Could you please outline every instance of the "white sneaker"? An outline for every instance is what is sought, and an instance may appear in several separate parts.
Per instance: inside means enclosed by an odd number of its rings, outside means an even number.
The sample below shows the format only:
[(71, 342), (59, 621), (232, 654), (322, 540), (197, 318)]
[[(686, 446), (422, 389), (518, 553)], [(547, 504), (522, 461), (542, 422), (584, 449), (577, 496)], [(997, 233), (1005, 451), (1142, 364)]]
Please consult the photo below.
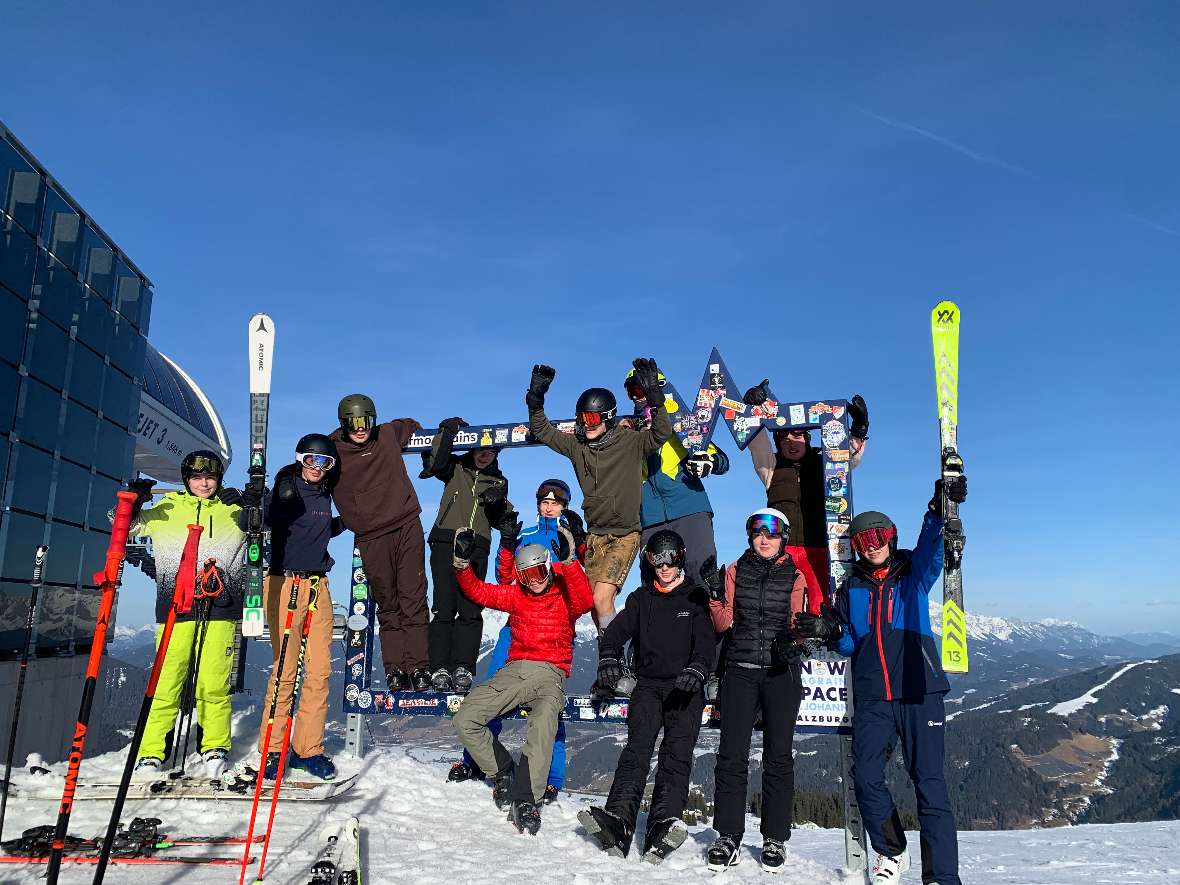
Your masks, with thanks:
[(910, 866), (910, 860), (908, 854), (908, 849), (903, 849), (902, 853), (895, 857), (884, 855), (878, 855), (871, 872), (870, 880), (873, 885), (894, 885), (901, 881), (901, 874), (909, 870)]
[(220, 779), (227, 769), (228, 761), (228, 751), (222, 748), (214, 748), (204, 752), (201, 757), (205, 767), (206, 776), (210, 779)]

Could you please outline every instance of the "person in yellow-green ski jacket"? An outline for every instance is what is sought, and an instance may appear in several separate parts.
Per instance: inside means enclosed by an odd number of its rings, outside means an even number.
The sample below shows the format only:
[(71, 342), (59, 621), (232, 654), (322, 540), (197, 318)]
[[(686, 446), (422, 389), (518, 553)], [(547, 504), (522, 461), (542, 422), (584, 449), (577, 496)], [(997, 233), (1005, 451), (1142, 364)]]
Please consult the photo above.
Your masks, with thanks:
[[(241, 617), (245, 582), (245, 539), (241, 491), (222, 486), (225, 466), (218, 454), (208, 451), (195, 451), (185, 456), (180, 469), (186, 490), (166, 493), (150, 507), (139, 512), (130, 533), (151, 538), (157, 581), (156, 620), (162, 625), (172, 605), (177, 575), (190, 524), (203, 526), (198, 546), (196, 593), (217, 593), (207, 600), (208, 618), (200, 632), (202, 601), (196, 600), (189, 611), (177, 616), (141, 744), (136, 771), (149, 774), (162, 768), (191, 664), (196, 670), (195, 710), (201, 733), (199, 750), (208, 777), (219, 777), (226, 767), (231, 741), (231, 715), (230, 692), (235, 626)], [(131, 490), (140, 494), (137, 509), (151, 499), (151, 480), (130, 483)]]

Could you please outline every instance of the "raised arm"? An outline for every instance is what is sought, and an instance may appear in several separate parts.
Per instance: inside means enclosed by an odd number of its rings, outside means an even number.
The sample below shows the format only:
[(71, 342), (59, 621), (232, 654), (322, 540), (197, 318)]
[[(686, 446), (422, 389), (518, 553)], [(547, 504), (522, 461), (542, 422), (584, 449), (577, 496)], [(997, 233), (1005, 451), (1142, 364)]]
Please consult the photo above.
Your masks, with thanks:
[(593, 592), (581, 563), (574, 558), (565, 562), (552, 564), (554, 571), (562, 578), (571, 616), (574, 620), (592, 610), (594, 602)]
[(469, 565), (465, 565), (462, 569), (455, 568), (456, 579), (462, 592), (472, 601), (484, 607), (512, 613), (521, 591), (515, 584), (495, 584), (479, 580)]
[(916, 544), (911, 557), (911, 573), (916, 591), (927, 595), (942, 573), (944, 562), (943, 523), (939, 514), (928, 509)]
[(769, 429), (764, 426), (761, 430), (756, 432), (750, 441), (747, 448), (750, 454), (755, 471), (765, 488), (769, 489), (772, 479), (775, 466), (775, 455), (771, 441)]

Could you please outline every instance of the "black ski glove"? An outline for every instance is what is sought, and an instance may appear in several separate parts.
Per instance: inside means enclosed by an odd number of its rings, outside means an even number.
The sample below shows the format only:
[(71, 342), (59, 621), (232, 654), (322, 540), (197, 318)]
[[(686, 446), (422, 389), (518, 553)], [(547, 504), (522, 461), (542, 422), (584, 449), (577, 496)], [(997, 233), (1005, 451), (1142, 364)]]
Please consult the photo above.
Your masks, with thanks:
[(275, 494), (281, 503), (285, 504), (289, 504), (297, 500), (299, 495), (295, 482), (294, 476), (292, 472), (288, 472), (283, 474), (277, 479), (275, 489)]
[(659, 372), (657, 365), (654, 359), (637, 358), (632, 361), (635, 370), (634, 377), (636, 381), (645, 391), (646, 399), (649, 407), (654, 407), (663, 403), (663, 396), (660, 391)]
[(543, 408), (545, 396), (555, 376), (555, 369), (543, 364), (535, 364), (532, 371), (529, 388), (526, 394), (526, 404), (530, 409)]
[(465, 528), (456, 531), (454, 539), (453, 566), (456, 571), (461, 571), (467, 568), (475, 548), (475, 534), (471, 529)]
[(600, 659), (597, 670), (597, 682), (600, 688), (613, 692), (623, 675), (623, 671), (620, 662), (615, 658), (608, 657)]
[(572, 534), (566, 526), (559, 524), (557, 527), (558, 539), (551, 543), (551, 548), (558, 562), (566, 566), (575, 559), (577, 555), (576, 545)]
[(715, 465), (715, 457), (707, 452), (693, 452), (683, 463), (683, 468), (685, 472), (694, 477), (703, 479), (711, 474)]
[(965, 475), (960, 474), (945, 481), (941, 478), (935, 481), (934, 493), (928, 505), (929, 510), (936, 513), (941, 513), (941, 502), (944, 489), (948, 500), (957, 504), (963, 503), (967, 496), (967, 483)]
[(583, 521), (579, 514), (572, 510), (567, 509), (563, 515), (566, 523), (574, 540), (575, 546), (579, 548), (584, 544), (587, 536)]
[(753, 406), (759, 406), (766, 402), (769, 397), (768, 385), (769, 379), (765, 377), (758, 385), (747, 390), (743, 396), (743, 402), (748, 405)]
[(800, 612), (795, 617), (795, 630), (804, 638), (817, 640), (831, 646), (841, 638), (843, 628), (840, 617), (830, 604), (825, 602), (821, 606), (820, 613)]
[(863, 440), (868, 438), (869, 421), (867, 405), (861, 395), (855, 394), (849, 402), (847, 407), (851, 420), (851, 436)]
[(428, 479), (432, 474), (431, 470), (432, 462), (432, 452), (428, 450), (421, 453), (422, 467), (418, 475), (418, 479)]
[(452, 437), (456, 435), (459, 429), (469, 426), (468, 422), (456, 416), (444, 420), (440, 422), (439, 428)]
[(155, 484), (155, 480), (143, 479), (136, 479), (128, 483), (128, 490), (135, 493), (137, 497), (132, 506), (132, 519), (137, 518), (143, 507), (147, 503), (151, 501), (152, 497), (152, 490)]
[(240, 505), (243, 499), (242, 492), (232, 487), (223, 487), (215, 494), (220, 502), (228, 506)]
[(783, 631), (776, 636), (772, 643), (772, 655), (774, 659), (780, 662), (791, 664), (803, 656), (805, 650), (794, 635), (787, 631)]
[(261, 506), (265, 493), (265, 488), (251, 483), (242, 490), (241, 505), (244, 510)]
[(702, 563), (699, 573), (700, 579), (710, 598), (719, 602), (724, 602), (725, 596), (724, 579), (724, 565), (718, 567), (715, 555), (711, 555)]
[(496, 478), (489, 486), (480, 492), (478, 497), (479, 503), (485, 506), (493, 505), (504, 501), (507, 497), (507, 480), (502, 478)]
[(498, 524), (500, 535), (500, 547), (515, 552), (519, 537), (523, 524), (516, 511), (507, 511)]

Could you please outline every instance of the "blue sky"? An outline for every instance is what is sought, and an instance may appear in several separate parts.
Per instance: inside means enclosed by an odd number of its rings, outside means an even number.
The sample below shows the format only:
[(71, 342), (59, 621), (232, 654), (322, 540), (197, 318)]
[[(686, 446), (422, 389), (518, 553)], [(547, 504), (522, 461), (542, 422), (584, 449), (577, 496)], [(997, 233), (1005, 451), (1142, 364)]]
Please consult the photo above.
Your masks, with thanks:
[[(282, 464), (301, 433), (332, 428), (337, 398), (358, 389), (372, 394), (383, 418), (514, 420), (534, 360), (557, 366), (552, 412), (568, 412), (582, 387), (608, 383), (618, 392), (632, 356), (653, 355), (681, 389), (693, 385), (713, 344), (743, 385), (768, 375), (785, 399), (864, 395), (872, 409), (871, 449), (853, 487), (858, 507), (887, 510), (912, 541), (938, 465), (928, 312), (943, 297), (963, 307), (960, 443), (970, 479), (965, 584), (968, 609), (995, 616), (1071, 618), (1101, 632), (1180, 628), (1180, 590), (1168, 556), (1177, 549), (1176, 293), (1180, 247), (1180, 178), (1176, 169), (1179, 11), (1173, 4), (956, 4), (643, 4), (458, 4), (380, 9), (377, 4), (119, 5), (15, 3), (5, 10), (6, 70), (0, 116), (156, 283), (151, 341), (182, 364), (218, 404), (240, 454), (247, 448), (245, 320), (262, 309), (278, 323), (271, 438), (271, 462)], [(764, 502), (745, 454), (727, 477), (710, 481), (723, 559), (741, 551), (744, 515)], [(516, 499), (526, 505), (539, 478), (569, 472), (555, 454), (532, 449), (503, 456)], [(150, 618), (146, 587), (132, 581), (121, 609), (126, 621)], [(419, 486), (429, 516), (442, 487)]]

